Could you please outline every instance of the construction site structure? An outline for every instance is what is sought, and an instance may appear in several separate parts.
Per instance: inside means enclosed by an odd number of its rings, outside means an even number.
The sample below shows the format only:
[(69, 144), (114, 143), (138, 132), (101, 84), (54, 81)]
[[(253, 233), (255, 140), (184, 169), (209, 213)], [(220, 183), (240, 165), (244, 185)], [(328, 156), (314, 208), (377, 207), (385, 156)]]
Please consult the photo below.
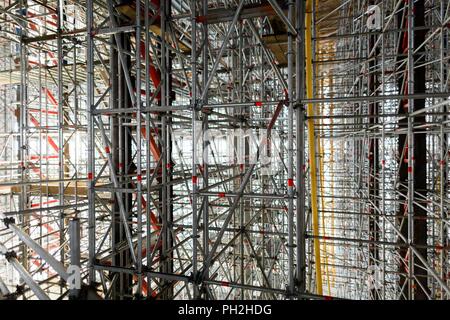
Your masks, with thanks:
[(291, 299), (446, 300), (450, 298), (449, 223), (450, 94), (449, 89), (450, 1), (444, 0), (83, 0), (0, 0), (0, 299), (39, 300), (70, 299), (120, 300), (141, 299)]

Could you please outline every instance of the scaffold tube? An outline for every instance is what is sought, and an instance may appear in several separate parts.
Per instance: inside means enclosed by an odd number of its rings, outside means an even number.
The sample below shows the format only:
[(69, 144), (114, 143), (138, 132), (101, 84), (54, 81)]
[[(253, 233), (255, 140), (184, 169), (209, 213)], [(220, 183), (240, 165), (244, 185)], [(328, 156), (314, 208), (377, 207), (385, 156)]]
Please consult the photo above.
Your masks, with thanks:
[[(310, 166), (311, 190), (311, 207), (312, 213), (313, 235), (317, 236), (319, 232), (318, 202), (317, 197), (317, 185), (315, 141), (314, 130), (314, 120), (309, 117), (314, 115), (313, 103), (307, 103), (307, 114), (308, 142)], [(305, 48), (306, 70), (306, 87), (307, 99), (313, 99), (313, 86), (312, 45), (312, 12), (313, 0), (307, 0), (306, 4), (305, 27)], [(314, 238), (315, 273), (316, 275), (316, 288), (317, 294), (323, 295), (322, 286), (321, 257), (320, 250), (320, 242), (318, 238)]]
[[(26, 283), (36, 296), (40, 300), (50, 300), (49, 296), (45, 293), (43, 289), (38, 285), (26, 269), (22, 265), (15, 256), (11, 256), (13, 257), (7, 258), (8, 261), (14, 268), (19, 274), (22, 280)], [(0, 253), (6, 256), (8, 252), (7, 248), (5, 247), (3, 243), (0, 243)]]

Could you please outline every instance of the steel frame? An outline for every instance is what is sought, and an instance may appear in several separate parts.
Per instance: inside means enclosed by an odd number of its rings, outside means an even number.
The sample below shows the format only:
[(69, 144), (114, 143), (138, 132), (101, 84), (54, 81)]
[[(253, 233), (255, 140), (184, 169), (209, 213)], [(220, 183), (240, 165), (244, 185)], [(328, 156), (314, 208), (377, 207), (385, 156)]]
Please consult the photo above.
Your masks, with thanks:
[[(0, 0), (0, 186), (0, 254), (0, 297), (19, 299), (257, 299), (449, 299), (449, 169), (449, 76), (448, 72), (450, 4), (448, 0), (388, 0), (305, 1), (221, 0), (63, 1)], [(81, 266), (81, 289), (70, 290), (68, 282), (72, 265)], [(369, 29), (369, 6), (377, 6), (382, 18), (381, 28)], [(268, 146), (258, 142), (266, 129)]]

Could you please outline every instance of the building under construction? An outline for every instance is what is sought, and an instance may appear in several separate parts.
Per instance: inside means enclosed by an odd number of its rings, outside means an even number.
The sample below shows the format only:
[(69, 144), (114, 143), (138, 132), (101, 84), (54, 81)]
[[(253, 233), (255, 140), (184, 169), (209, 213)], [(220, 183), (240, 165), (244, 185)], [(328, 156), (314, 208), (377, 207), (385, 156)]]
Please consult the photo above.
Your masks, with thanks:
[(450, 185), (449, 181), (450, 133), (450, 0), (117, 0), (0, 0), (0, 299), (31, 300), (82, 299), (111, 300), (161, 299), (252, 300), (289, 299), (450, 300)]

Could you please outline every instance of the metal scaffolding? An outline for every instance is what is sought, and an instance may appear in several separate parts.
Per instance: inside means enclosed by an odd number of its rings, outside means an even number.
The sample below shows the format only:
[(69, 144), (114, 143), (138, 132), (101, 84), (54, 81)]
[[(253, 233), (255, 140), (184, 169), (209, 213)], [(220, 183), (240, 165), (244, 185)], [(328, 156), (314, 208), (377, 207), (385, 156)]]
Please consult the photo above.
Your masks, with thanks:
[(438, 299), (450, 299), (449, 239), (449, 42), (450, 2), (446, 0), (324, 0), (139, 0), (75, 1), (1, 0), (0, 9), (0, 298), (5, 299)]

